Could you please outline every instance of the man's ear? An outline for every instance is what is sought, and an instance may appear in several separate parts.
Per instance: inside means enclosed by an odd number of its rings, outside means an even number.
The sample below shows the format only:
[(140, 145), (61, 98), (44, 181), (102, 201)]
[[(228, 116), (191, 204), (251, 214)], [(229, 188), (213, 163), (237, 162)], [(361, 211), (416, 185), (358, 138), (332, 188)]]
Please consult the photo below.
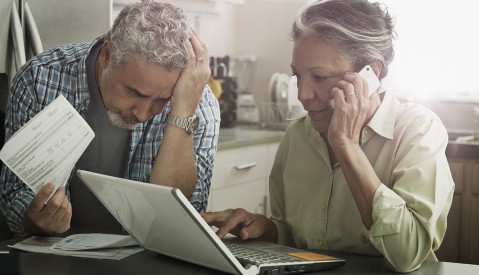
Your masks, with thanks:
[(111, 41), (109, 40), (105, 40), (103, 43), (102, 48), (100, 52), (100, 57), (102, 68), (106, 68), (109, 64), (110, 63), (111, 49)]
[(382, 66), (382, 62), (378, 60), (374, 60), (376, 61), (373, 61), (370, 65), (372, 68), (377, 77), (379, 78), (380, 74), (381, 76)]

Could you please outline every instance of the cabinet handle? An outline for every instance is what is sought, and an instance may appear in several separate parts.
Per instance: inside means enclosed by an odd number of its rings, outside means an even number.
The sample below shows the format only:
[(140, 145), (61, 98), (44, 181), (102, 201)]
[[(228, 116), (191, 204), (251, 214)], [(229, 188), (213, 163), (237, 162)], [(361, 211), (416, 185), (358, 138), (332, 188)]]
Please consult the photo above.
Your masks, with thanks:
[(233, 167), (237, 170), (244, 170), (249, 169), (258, 165), (257, 164), (256, 162), (252, 162), (250, 163), (244, 164), (235, 166)]

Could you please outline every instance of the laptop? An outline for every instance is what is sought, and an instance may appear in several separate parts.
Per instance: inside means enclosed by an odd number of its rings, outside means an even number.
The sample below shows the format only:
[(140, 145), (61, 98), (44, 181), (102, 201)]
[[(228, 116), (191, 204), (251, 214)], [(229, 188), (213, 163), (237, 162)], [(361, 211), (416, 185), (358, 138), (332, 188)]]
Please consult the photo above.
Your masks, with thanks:
[[(345, 264), (346, 260), (270, 243), (252, 240), (246, 241), (236, 238), (220, 239), (189, 202), (179, 189), (118, 178), (82, 170), (77, 170), (78, 176), (132, 237), (145, 249), (199, 265), (233, 274), (287, 274), (314, 271), (335, 268)], [(264, 253), (270, 259), (265, 262), (251, 261), (252, 257), (243, 253), (245, 249), (253, 250), (257, 257)], [(232, 253), (238, 253), (236, 258)]]

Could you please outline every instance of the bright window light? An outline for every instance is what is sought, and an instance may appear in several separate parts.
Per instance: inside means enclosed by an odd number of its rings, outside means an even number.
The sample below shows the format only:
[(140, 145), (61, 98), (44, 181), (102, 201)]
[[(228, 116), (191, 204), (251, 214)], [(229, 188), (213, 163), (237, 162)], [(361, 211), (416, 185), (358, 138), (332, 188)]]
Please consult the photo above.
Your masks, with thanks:
[(443, 97), (470, 96), (479, 97), (479, 17), (477, 13), (478, 2), (474, 0), (382, 0), (378, 1), (387, 5), (391, 14), (395, 19), (397, 38), (395, 45), (396, 55), (390, 67), (389, 76), (382, 82), (385, 88), (394, 92), (422, 97)]

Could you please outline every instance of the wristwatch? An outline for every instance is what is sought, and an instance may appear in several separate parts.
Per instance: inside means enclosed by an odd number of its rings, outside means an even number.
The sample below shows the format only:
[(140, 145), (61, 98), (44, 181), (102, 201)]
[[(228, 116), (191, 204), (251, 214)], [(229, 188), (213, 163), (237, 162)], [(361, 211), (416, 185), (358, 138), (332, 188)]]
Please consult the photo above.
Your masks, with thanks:
[(189, 134), (195, 134), (198, 127), (199, 121), (199, 117), (195, 114), (194, 113), (191, 117), (185, 118), (177, 116), (169, 112), (167, 115), (167, 123), (176, 127), (183, 129)]

